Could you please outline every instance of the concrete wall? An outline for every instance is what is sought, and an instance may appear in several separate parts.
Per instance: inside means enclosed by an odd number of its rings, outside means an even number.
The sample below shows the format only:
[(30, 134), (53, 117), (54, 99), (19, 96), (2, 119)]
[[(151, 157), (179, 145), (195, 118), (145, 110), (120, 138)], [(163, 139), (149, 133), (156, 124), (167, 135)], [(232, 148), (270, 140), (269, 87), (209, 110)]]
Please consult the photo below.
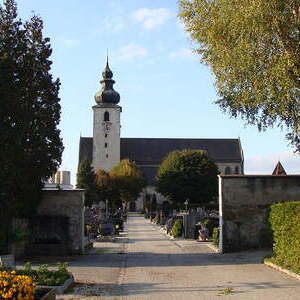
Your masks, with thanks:
[(253, 248), (261, 248), (267, 246), (268, 238), (269, 234), (267, 220), (267, 210), (270, 205), (274, 203), (286, 201), (296, 201), (300, 200), (300, 175), (279, 176), (265, 175), (219, 175), (219, 199), (220, 221), (220, 249), (223, 253), (227, 252), (238, 251)]
[(37, 212), (38, 215), (43, 215), (66, 216), (69, 218), (69, 226), (68, 230), (71, 241), (71, 248), (72, 254), (84, 254), (84, 190), (43, 190), (43, 197)]

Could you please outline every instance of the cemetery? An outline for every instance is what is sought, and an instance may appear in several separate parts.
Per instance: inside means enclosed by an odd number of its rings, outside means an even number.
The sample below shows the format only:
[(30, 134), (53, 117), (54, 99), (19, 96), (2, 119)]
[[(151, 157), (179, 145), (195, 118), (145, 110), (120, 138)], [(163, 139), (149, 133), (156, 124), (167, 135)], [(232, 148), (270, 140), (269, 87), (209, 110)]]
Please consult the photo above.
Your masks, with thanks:
[[(88, 5), (99, 5), (96, 10), (86, 6), (88, 14), (81, 20), (84, 10), (70, 21), (72, 35), (76, 36), (73, 27), (89, 24), (82, 40), (63, 37), (66, 31), (55, 18), (55, 26), (59, 25), (54, 44), (61, 62), (69, 61), (66, 75), (74, 96), (64, 85), (62, 106), (60, 96), (60, 81), (54, 74), (62, 72), (60, 68), (52, 70), (50, 38), (44, 36), (44, 24), (42, 18), (34, 13), (25, 21), (20, 18), (16, 0), (3, 0), (0, 4), (0, 98), (0, 166), (0, 299), (20, 300), (135, 299), (217, 299), (221, 296), (245, 299), (300, 299), (300, 174), (287, 174), (279, 159), (272, 174), (248, 174), (245, 170), (244, 145), (256, 149), (237, 134), (236, 128), (227, 131), (225, 120), (219, 121), (203, 98), (209, 98), (208, 81), (196, 81), (196, 69), (186, 67), (191, 53), (184, 48), (171, 52), (167, 48), (176, 26), (188, 33), (195, 46), (194, 52), (211, 68), (215, 82), (215, 103), (232, 117), (241, 117), (247, 124), (256, 125), (260, 132), (276, 126), (286, 130), (286, 138), (295, 152), (300, 152), (299, 121), (299, 76), (300, 4), (295, 1), (231, 1), (181, 0), (175, 8), (131, 6), (143, 1), (128, 1), (128, 11), (117, 1), (90, 1)], [(120, 83), (132, 112), (124, 118), (142, 137), (133, 137), (133, 132), (121, 137), (121, 96), (114, 88), (115, 82), (107, 50), (105, 67), (92, 105), (87, 101), (78, 107), (79, 79), (67, 76), (75, 70), (85, 74), (80, 80), (91, 86), (94, 64), (88, 62), (88, 57), (81, 61), (83, 49), (77, 57), (72, 55), (90, 39), (92, 43), (86, 51), (92, 55), (91, 49), (99, 49), (97, 42), (108, 43), (121, 30), (124, 40), (119, 36), (120, 49), (111, 52), (118, 74), (125, 74)], [(93, 114), (93, 123), (83, 131), (94, 130), (91, 136), (79, 136), (78, 120), (87, 120), (87, 115), (80, 114), (89, 106)], [(74, 168), (77, 160), (66, 158), (75, 148), (78, 159), (75, 187), (71, 183), (71, 172), (63, 170), (63, 156)], [(146, 39), (139, 39), (151, 49), (148, 39), (156, 47), (150, 51), (139, 44), (129, 43), (132, 38), (126, 30)], [(66, 14), (78, 8), (62, 2), (58, 9)], [(101, 11), (102, 4), (106, 9), (100, 21), (92, 13)], [(165, 37), (153, 28), (166, 25)], [(75, 130), (80, 142), (77, 150), (73, 143)], [(197, 106), (193, 99), (200, 96), (203, 106)], [(174, 130), (166, 138), (164, 127)], [(67, 125), (67, 118), (74, 113), (75, 119)], [(23, 15), (27, 4), (23, 1), (21, 9)], [(60, 128), (62, 111), (66, 119)], [(68, 133), (63, 142), (62, 133), (67, 128)], [(48, 13), (51, 1), (43, 7)], [(91, 22), (100, 27), (91, 30)], [(89, 93), (81, 86), (85, 98)], [(172, 32), (166, 28), (173, 22)], [(151, 51), (156, 56), (148, 60)], [(108, 17), (110, 10), (117, 15)], [(178, 26), (177, 16), (184, 27)], [(179, 120), (185, 129), (181, 131)]]

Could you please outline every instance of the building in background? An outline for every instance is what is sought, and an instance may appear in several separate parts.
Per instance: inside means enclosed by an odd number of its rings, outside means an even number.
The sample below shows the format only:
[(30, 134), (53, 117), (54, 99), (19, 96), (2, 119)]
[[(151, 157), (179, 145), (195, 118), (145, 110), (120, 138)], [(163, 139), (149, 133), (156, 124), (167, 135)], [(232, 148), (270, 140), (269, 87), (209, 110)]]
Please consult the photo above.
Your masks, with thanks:
[(59, 189), (68, 190), (73, 189), (73, 184), (72, 186), (70, 182), (71, 178), (71, 172), (69, 171), (57, 171), (56, 173), (52, 175), (44, 185), (44, 189), (48, 190), (51, 189)]
[(279, 160), (275, 167), (273, 171), (272, 175), (287, 175), (287, 174), (285, 170), (280, 161)]

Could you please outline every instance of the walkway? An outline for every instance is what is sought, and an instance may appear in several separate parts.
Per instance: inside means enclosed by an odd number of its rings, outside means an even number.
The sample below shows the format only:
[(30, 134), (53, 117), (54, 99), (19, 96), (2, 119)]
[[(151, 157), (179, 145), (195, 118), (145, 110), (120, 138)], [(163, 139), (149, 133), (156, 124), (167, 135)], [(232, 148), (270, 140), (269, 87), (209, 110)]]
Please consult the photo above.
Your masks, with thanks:
[(295, 300), (300, 299), (300, 282), (290, 278), (261, 264), (261, 258), (265, 253), (260, 251), (221, 255), (214, 253), (204, 244), (189, 240), (171, 241), (166, 238), (164, 234), (159, 231), (157, 226), (153, 225), (139, 215), (133, 215), (128, 218), (127, 231), (128, 235), (123, 237), (115, 242), (97, 243), (94, 250), (94, 254), (85, 256), (78, 261), (71, 263), (70, 269), (74, 272), (76, 279), (81, 282), (73, 291), (72, 295), (66, 296), (59, 296), (58, 299), (122, 299), (126, 300), (139, 299), (157, 299), (161, 300), (190, 299), (240, 299), (245, 300), (250, 299)]

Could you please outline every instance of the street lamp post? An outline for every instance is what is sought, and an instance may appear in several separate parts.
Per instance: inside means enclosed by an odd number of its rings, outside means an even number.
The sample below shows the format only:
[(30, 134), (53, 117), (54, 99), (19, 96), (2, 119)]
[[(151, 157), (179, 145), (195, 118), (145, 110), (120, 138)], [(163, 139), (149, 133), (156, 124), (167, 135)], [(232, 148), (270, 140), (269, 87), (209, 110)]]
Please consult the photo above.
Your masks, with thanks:
[(189, 199), (186, 199), (184, 203), (185, 205), (185, 209), (187, 213), (188, 211), (188, 209)]
[(105, 202), (106, 214), (106, 220), (108, 217), (108, 200), (107, 198)]

